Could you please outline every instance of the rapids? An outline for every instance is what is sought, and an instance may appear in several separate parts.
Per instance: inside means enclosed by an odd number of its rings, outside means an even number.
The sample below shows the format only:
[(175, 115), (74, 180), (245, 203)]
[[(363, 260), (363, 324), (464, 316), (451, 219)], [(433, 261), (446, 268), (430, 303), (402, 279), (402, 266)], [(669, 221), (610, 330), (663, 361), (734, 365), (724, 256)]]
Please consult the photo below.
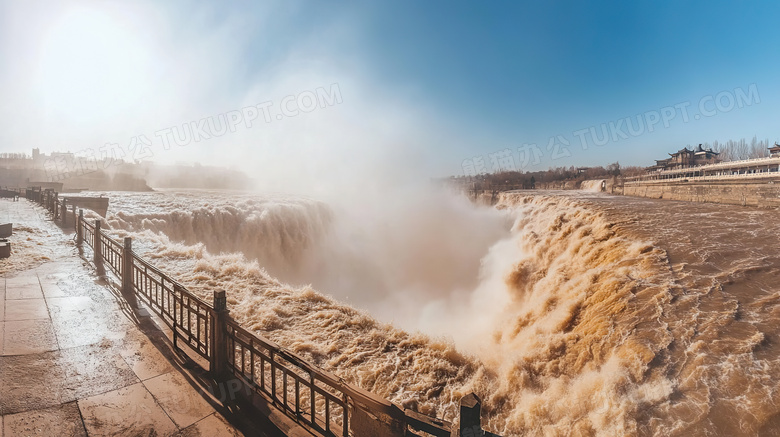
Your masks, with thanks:
[(459, 398), (473, 390), (484, 400), (485, 428), (503, 435), (775, 435), (780, 431), (778, 318), (780, 311), (779, 211), (642, 199), (581, 192), (504, 192), (497, 208), (479, 208), (442, 194), (438, 200), (411, 201), (411, 207), (365, 207), (359, 212), (307, 198), (234, 193), (188, 192), (110, 193), (112, 204), (106, 223), (116, 236), (133, 236), (136, 250), (207, 300), (214, 289), (226, 289), (231, 315), (246, 326), (358, 385), (421, 412), (455, 420)]

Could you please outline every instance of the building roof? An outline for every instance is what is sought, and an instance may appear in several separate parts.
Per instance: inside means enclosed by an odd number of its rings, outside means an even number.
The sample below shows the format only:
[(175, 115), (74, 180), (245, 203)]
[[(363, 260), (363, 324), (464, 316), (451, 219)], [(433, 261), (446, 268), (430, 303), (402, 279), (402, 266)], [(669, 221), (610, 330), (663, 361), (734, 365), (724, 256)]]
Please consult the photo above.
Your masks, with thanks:
[(702, 144), (699, 144), (697, 148), (690, 150), (686, 147), (674, 153), (669, 153), (670, 156), (673, 157), (683, 154), (706, 155), (706, 154), (719, 155), (719, 153), (714, 151), (710, 148), (704, 149)]
[(685, 153), (690, 153), (694, 152), (692, 150), (688, 150), (686, 146), (685, 148), (681, 149), (674, 153), (671, 153), (668, 155), (672, 156), (676, 156)]
[(718, 152), (714, 152), (711, 147), (709, 147), (706, 149), (703, 148), (702, 144), (699, 144), (697, 149), (696, 150), (696, 154), (703, 154), (708, 153), (717, 155), (719, 154)]

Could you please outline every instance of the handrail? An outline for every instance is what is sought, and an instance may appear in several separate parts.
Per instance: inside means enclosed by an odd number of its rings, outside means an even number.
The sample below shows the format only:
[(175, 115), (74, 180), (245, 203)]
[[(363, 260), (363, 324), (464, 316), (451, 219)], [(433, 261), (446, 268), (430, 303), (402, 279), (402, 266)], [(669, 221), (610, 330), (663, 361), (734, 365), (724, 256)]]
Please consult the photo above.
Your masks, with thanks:
[[(766, 174), (777, 173), (778, 170), (774, 171), (769, 169), (776, 164), (780, 167), (780, 156), (769, 157), (734, 161), (729, 161), (712, 164), (706, 164), (669, 170), (664, 170), (637, 176), (628, 177), (624, 179), (624, 183), (628, 184), (639, 183), (653, 183), (678, 179), (685, 179), (705, 177), (712, 178), (729, 178), (733, 179), (744, 178), (759, 178)], [(728, 175), (708, 174), (705, 172), (724, 171), (738, 171), (755, 166), (760, 167), (767, 166), (765, 171), (760, 171), (756, 173), (741, 173)], [(696, 173), (706, 173), (696, 176), (689, 176)]]
[(256, 334), (250, 332), (241, 327), (235, 322), (230, 322), (247, 335), (253, 336), (264, 348), (275, 351), (277, 355), (281, 357), (305, 371), (314, 375), (321, 381), (334, 387), (344, 386), (339, 389), (354, 398), (358, 398), (363, 404), (371, 407), (391, 416), (398, 416), (399, 411), (395, 405), (388, 401), (360, 388), (346, 383), (343, 379), (312, 364), (303, 358), (292, 352), (281, 347), (272, 341)]
[(660, 179), (630, 180), (623, 181), (625, 185), (644, 184), (661, 184), (683, 180), (690, 181), (706, 181), (729, 180), (741, 179), (745, 180), (754, 179), (758, 179), (775, 178), (780, 179), (780, 171), (760, 171), (762, 172), (722, 175), (712, 175), (692, 176), (682, 175), (675, 177), (671, 177)]
[(213, 307), (190, 292), (181, 284), (174, 280), (146, 261), (132, 252), (131, 260), (133, 264), (132, 275), (132, 285), (134, 294), (143, 300), (172, 330), (174, 339), (174, 344), (177, 348), (179, 338), (183, 339), (189, 347), (204, 358), (209, 359), (213, 353), (210, 338), (210, 328), (213, 322)]
[[(335, 426), (341, 425), (341, 436), (348, 437), (349, 423), (348, 398), (340, 383), (320, 385), (316, 381), (325, 382), (328, 378), (324, 378), (321, 370), (314, 368), (304, 361), (269, 341), (244, 329), (235, 321), (227, 320), (227, 341), (229, 346), (228, 363), (231, 374), (240, 378), (256, 392), (270, 397), (273, 404), (307, 425), (326, 435), (336, 435), (331, 429), (334, 421), (331, 412), (336, 414)], [(331, 409), (331, 405), (340, 410), (340, 415)], [(301, 386), (305, 390), (301, 394)]]
[(142, 265), (152, 271), (156, 274), (164, 277), (170, 282), (176, 286), (181, 288), (184, 293), (188, 294), (190, 298), (197, 301), (206, 306), (211, 306), (207, 302), (195, 295), (190, 292), (179, 282), (171, 278), (164, 273), (156, 267), (144, 259), (134, 254), (134, 258), (136, 262)]
[(116, 241), (109, 237), (105, 231), (101, 230), (100, 233), (101, 236), (100, 241), (102, 245), (101, 247), (103, 259), (107, 262), (109, 267), (117, 276), (121, 276), (122, 272), (123, 254), (123, 246)]
[(94, 245), (95, 239), (94, 237), (95, 233), (95, 226), (85, 221), (81, 221), (81, 226), (83, 226), (84, 238), (90, 248), (94, 249)]

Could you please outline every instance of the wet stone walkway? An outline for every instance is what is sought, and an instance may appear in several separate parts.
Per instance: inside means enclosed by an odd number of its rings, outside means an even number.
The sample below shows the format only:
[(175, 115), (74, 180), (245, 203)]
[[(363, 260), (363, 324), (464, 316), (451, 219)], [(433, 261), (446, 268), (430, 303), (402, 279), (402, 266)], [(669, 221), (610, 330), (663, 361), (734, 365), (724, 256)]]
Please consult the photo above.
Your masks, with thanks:
[(219, 406), (195, 383), (196, 373), (187, 368), (187, 361), (170, 350), (164, 332), (144, 311), (131, 309), (116, 291), (97, 278), (89, 264), (79, 254), (70, 237), (48, 220), (42, 209), (24, 200), (19, 202), (0, 201), (0, 221), (13, 220), (19, 229), (11, 239), (14, 250), (11, 258), (0, 261), (0, 437), (33, 436), (133, 436), (141, 435), (212, 436), (243, 435), (218, 412)]

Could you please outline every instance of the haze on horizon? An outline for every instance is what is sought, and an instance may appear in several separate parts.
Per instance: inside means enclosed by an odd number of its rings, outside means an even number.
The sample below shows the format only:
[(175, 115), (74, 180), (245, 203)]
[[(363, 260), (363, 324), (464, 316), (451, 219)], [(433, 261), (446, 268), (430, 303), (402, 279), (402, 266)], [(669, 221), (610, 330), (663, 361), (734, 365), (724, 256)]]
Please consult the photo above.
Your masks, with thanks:
[[(35, 146), (44, 152), (123, 149), (128, 158), (166, 163), (187, 162), (238, 168), (272, 189), (310, 189), (321, 185), (382, 184), (393, 180), (464, 174), (463, 161), (482, 156), (488, 172), (492, 154), (509, 149), (519, 169), (530, 171), (556, 166), (604, 165), (617, 160), (626, 165), (647, 165), (684, 145), (741, 138), (780, 139), (776, 124), (780, 109), (780, 84), (775, 80), (780, 60), (775, 54), (780, 38), (776, 25), (778, 6), (768, 1), (736, 6), (699, 2), (556, 4), (397, 2), (370, 5), (324, 4), (298, 1), (240, 2), (176, 2), (41, 1), (19, 2), (0, 0), (0, 152), (27, 152)], [(576, 133), (591, 128), (600, 135), (602, 126), (612, 129), (604, 143), (582, 147)], [(636, 134), (620, 135), (613, 126), (633, 117), (646, 125)], [(686, 108), (686, 117), (680, 112), (649, 129), (647, 113)], [(520, 147), (534, 143), (543, 154), (521, 165)], [(740, 92), (752, 99), (748, 105), (728, 105)]]

